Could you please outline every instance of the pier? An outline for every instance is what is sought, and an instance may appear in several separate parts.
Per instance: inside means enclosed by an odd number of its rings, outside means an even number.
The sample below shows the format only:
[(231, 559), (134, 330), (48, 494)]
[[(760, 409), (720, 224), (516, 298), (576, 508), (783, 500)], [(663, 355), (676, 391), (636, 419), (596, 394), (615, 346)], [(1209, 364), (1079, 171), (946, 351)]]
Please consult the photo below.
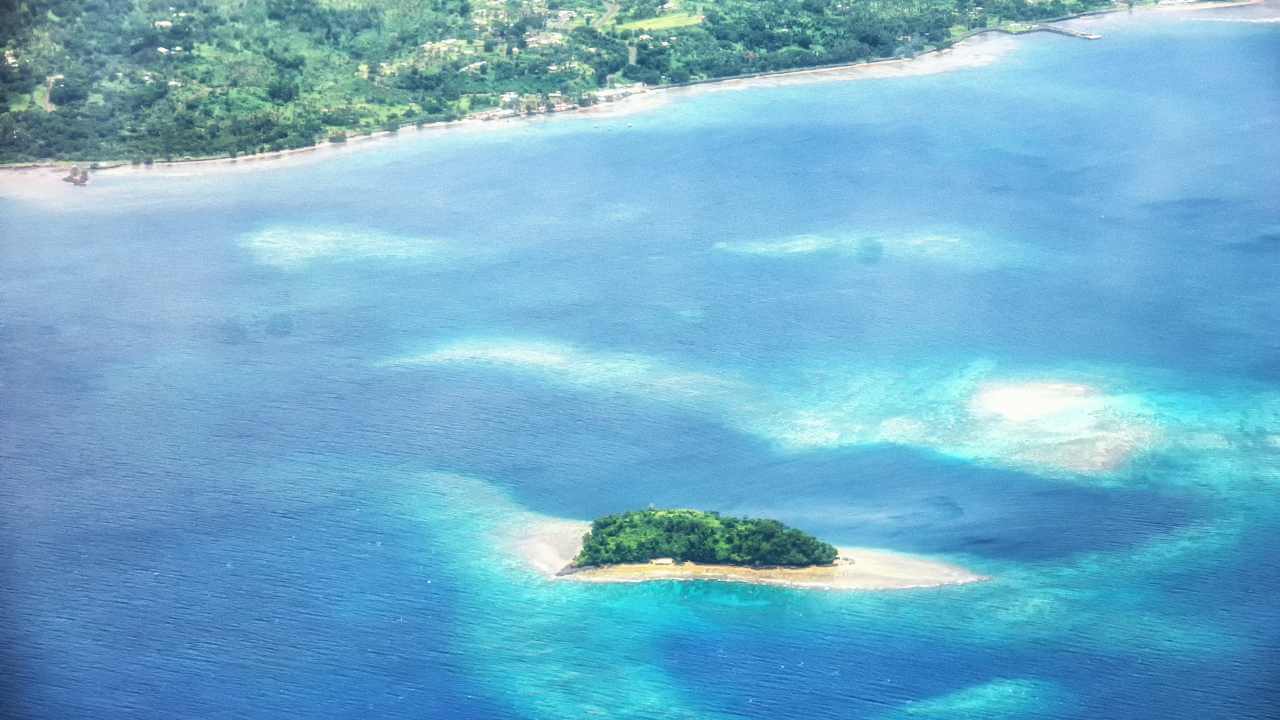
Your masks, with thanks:
[(986, 28), (972, 32), (962, 37), (958, 41), (988, 33), (995, 33), (1009, 35), (1022, 35), (1040, 32), (1052, 33), (1070, 37), (1088, 40), (1097, 40), (1102, 39), (1102, 35), (1063, 28), (1056, 25), (1040, 24), (1035, 24), (1016, 28)]
[(1037, 24), (1026, 32), (1035, 32), (1039, 31), (1053, 33), (1071, 37), (1089, 40), (1097, 40), (1103, 37), (1098, 34), (1078, 31), (1053, 25), (1049, 25)]

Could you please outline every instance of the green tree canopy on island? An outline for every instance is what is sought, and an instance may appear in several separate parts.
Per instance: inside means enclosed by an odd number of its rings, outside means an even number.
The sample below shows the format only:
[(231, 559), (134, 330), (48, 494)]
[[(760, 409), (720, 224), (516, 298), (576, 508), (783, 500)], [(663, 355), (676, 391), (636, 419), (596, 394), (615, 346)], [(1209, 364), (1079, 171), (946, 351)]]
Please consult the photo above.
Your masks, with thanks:
[(657, 557), (701, 563), (758, 566), (798, 566), (827, 565), (835, 561), (838, 551), (834, 546), (774, 520), (726, 517), (717, 513), (685, 509), (635, 511), (605, 516), (594, 521), (573, 564), (578, 567), (597, 565), (646, 562)]

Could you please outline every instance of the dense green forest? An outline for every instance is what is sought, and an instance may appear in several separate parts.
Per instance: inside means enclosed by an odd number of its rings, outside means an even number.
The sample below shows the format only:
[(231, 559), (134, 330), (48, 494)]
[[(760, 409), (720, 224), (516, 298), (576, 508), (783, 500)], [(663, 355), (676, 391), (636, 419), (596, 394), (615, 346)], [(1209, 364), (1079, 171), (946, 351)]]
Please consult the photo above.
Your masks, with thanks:
[(454, 119), (481, 111), (511, 114), (567, 108), (596, 101), (598, 90), (634, 83), (653, 85), (917, 53), (942, 45), (972, 29), (1059, 16), (1111, 4), (1101, 0), (0, 0), (0, 163), (55, 159), (136, 161), (276, 151), (404, 125)]
[(718, 514), (684, 509), (638, 511), (611, 515), (595, 520), (573, 565), (578, 566), (644, 562), (656, 558), (672, 558), (678, 561), (757, 566), (803, 566), (832, 564), (838, 555), (835, 547), (774, 520), (725, 517)]

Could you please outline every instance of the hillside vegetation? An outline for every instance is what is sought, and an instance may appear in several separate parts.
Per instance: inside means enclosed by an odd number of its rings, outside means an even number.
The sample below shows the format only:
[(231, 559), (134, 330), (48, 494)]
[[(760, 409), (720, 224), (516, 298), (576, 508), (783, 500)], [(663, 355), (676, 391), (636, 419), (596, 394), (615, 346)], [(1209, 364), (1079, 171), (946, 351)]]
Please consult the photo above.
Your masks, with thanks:
[(969, 29), (1059, 16), (1109, 4), (1109, 0), (489, 0), (0, 0), (0, 163), (49, 159), (144, 160), (275, 151), (402, 125), (455, 119), (478, 111), (529, 113), (593, 103), (599, 89), (636, 83), (653, 85), (909, 54), (937, 47)]
[(686, 509), (637, 511), (606, 516), (594, 522), (573, 565), (582, 566), (646, 562), (657, 557), (702, 563), (756, 566), (796, 566), (827, 565), (834, 562), (838, 553), (835, 547), (774, 520), (724, 517), (719, 514)]

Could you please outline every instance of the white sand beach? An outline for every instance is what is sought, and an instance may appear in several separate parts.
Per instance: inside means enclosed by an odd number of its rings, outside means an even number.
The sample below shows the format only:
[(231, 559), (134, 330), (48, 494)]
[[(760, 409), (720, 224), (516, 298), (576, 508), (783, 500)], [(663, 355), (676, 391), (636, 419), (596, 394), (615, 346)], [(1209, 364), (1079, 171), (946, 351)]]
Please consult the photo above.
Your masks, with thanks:
[(959, 567), (910, 555), (869, 548), (839, 548), (839, 557), (834, 565), (799, 568), (752, 568), (739, 566), (686, 563), (660, 564), (655, 563), (614, 565), (570, 570), (571, 562), (581, 548), (583, 535), (591, 528), (589, 523), (537, 516), (521, 526), (511, 537), (514, 550), (524, 562), (551, 581), (598, 583), (629, 583), (666, 580), (735, 582), (810, 589), (861, 591), (925, 588), (972, 583), (988, 579)]

